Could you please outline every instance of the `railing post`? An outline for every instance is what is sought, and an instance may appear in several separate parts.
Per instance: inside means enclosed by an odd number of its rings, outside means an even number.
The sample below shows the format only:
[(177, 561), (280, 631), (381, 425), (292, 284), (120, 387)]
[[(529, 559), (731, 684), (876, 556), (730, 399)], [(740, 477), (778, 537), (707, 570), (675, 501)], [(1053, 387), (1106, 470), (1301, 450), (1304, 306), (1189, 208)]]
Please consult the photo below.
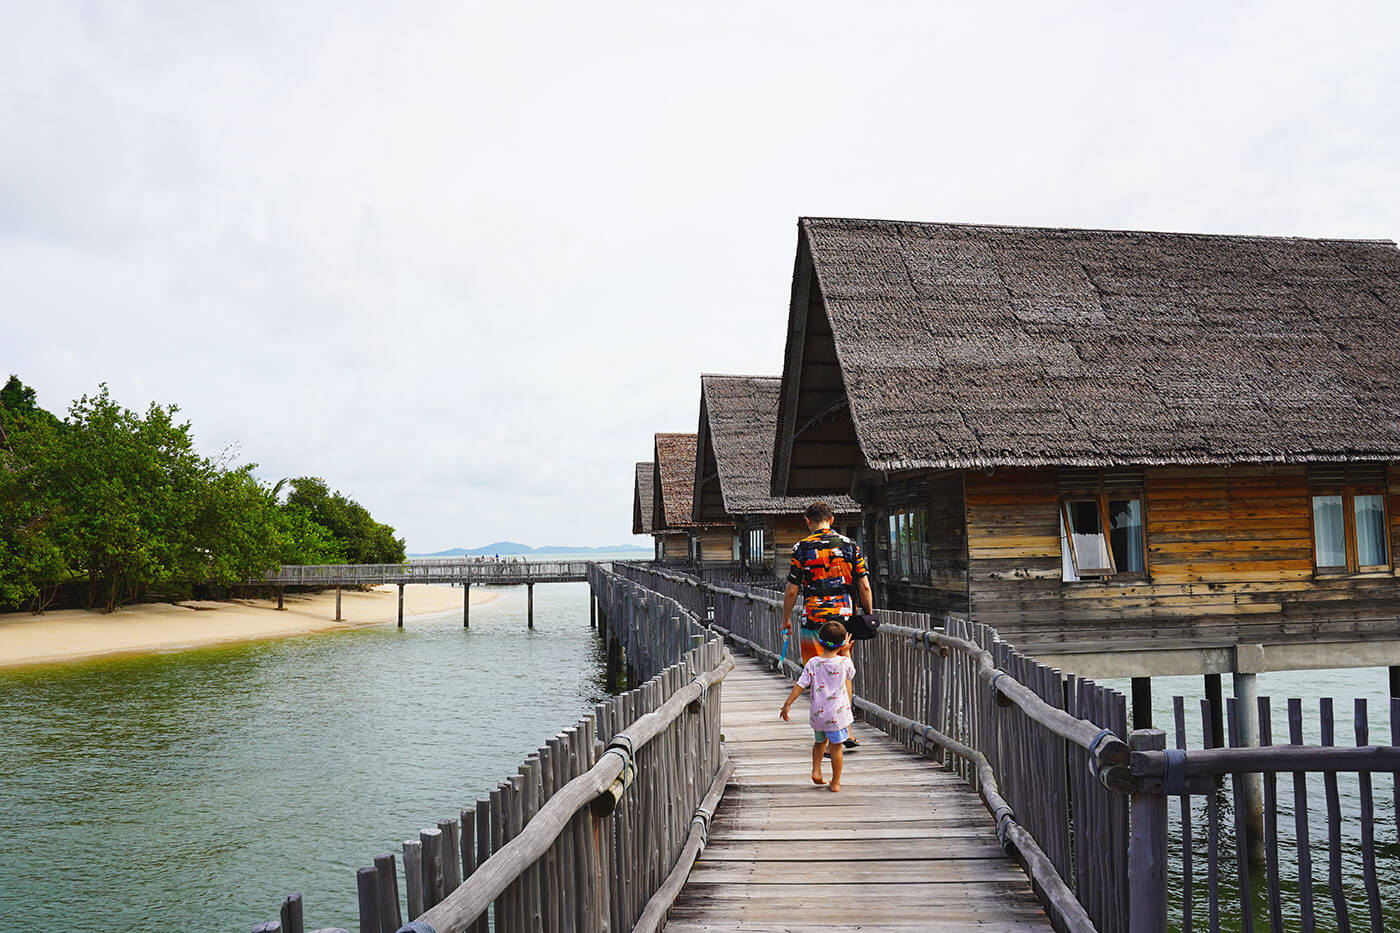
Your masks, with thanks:
[[(1130, 933), (1167, 933), (1166, 859), (1167, 853), (1168, 801), (1164, 795), (1137, 791), (1130, 795), (1128, 871), (1129, 925)], [(1166, 735), (1161, 729), (1144, 729), (1131, 732), (1128, 744), (1132, 751), (1160, 751), (1166, 748)]]

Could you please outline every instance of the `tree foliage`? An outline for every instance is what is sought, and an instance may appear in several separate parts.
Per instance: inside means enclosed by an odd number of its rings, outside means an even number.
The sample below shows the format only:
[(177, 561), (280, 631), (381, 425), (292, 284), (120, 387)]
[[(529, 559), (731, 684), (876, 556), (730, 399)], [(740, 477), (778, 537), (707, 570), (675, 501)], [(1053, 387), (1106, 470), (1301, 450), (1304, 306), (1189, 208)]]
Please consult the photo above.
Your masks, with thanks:
[(62, 587), (79, 592), (82, 604), (108, 609), (156, 590), (186, 589), (193, 585), (228, 585), (252, 579), (282, 563), (397, 562), (404, 559), (403, 542), (356, 503), (309, 476), (295, 480), (287, 502), (279, 499), (283, 483), (267, 486), (253, 475), (254, 465), (232, 467), (197, 453), (188, 423), (177, 420), (178, 407), (153, 404), (142, 414), (114, 403), (105, 385), (74, 403), (62, 421), (38, 406), (34, 392), (13, 375), (0, 391), (0, 607), (26, 606), (41, 611)]

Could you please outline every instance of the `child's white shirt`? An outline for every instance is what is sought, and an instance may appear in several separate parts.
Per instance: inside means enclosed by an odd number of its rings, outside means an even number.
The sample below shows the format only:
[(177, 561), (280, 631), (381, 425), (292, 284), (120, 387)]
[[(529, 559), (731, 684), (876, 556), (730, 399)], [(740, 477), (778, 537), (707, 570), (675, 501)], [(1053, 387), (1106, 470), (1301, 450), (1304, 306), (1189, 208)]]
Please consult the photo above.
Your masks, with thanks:
[(836, 732), (850, 726), (853, 721), (853, 715), (846, 687), (847, 680), (854, 678), (854, 665), (850, 659), (839, 655), (828, 658), (817, 656), (807, 662), (797, 682), (799, 686), (810, 689), (810, 722), (812, 730), (822, 732)]

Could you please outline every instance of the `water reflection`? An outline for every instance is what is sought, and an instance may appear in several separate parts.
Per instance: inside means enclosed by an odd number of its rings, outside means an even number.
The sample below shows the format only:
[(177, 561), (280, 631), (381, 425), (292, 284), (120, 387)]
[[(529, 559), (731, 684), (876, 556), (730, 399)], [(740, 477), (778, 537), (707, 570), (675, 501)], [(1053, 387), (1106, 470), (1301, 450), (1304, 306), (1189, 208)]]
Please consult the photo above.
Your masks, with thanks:
[(356, 925), (354, 870), (441, 817), (454, 816), (510, 772), (548, 736), (573, 722), (605, 695), (602, 652), (588, 626), (587, 585), (563, 584), (536, 587), (536, 630), (526, 630), (524, 589), (500, 588), (497, 602), (473, 608), (471, 632), (462, 631), (460, 612), (409, 620), (407, 628), (377, 627), (256, 644), (0, 673), (0, 821), (9, 840), (0, 849), (0, 929), (20, 929), (42, 910), (46, 926), (75, 932), (173, 927), (243, 929), (274, 916), (281, 894), (304, 891), (309, 928)]

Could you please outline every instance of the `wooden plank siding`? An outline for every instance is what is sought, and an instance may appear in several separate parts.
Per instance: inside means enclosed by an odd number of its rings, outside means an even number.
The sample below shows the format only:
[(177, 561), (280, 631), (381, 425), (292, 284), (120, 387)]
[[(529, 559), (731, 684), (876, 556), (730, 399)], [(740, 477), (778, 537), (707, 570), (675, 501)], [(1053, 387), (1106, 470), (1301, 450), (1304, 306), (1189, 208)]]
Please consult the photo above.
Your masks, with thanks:
[(890, 559), (888, 523), (878, 520), (867, 525), (867, 539), (874, 544), (865, 550), (876, 582), (881, 590), (882, 604), (891, 608), (961, 616), (968, 614), (968, 575), (969, 559), (963, 479), (962, 473), (949, 472), (899, 480), (876, 492), (880, 503), (879, 511), (904, 508), (927, 508), (927, 557), (929, 573), (927, 581), (915, 581), (880, 572), (881, 565)]
[(673, 531), (659, 535), (661, 543), (661, 561), (672, 563), (683, 563), (689, 561), (689, 535), (683, 531)]
[(725, 526), (698, 528), (692, 533), (699, 543), (698, 556), (701, 561), (729, 562), (735, 559), (734, 543), (735, 539), (734, 526), (726, 525)]
[[(1053, 469), (1009, 469), (965, 474), (970, 617), (997, 628), (1013, 644), (1112, 649), (1105, 639), (1174, 648), (1187, 639), (1192, 643), (1280, 642), (1304, 633), (1312, 640), (1352, 640), (1383, 623), (1390, 628), (1400, 617), (1400, 588), (1393, 570), (1381, 573), (1318, 575), (1312, 563), (1310, 499), (1304, 467), (1239, 467), (1228, 468), (1163, 467), (1144, 471), (1148, 580), (1061, 582), (1058, 472)], [(1400, 537), (1400, 494), (1397, 465), (1391, 465), (1389, 496), (1393, 554)]]

